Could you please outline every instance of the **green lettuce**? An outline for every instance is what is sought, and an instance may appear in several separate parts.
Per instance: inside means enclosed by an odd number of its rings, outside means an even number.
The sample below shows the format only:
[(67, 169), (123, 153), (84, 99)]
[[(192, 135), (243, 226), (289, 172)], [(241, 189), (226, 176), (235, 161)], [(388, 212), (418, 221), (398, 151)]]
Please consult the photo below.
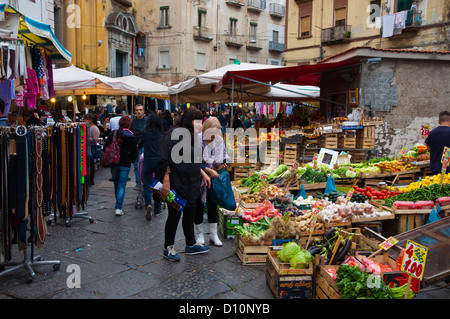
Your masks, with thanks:
[(282, 263), (286, 263), (290, 262), (290, 259), (294, 256), (301, 251), (301, 249), (299, 245), (294, 242), (289, 242), (285, 244), (284, 244), (282, 249), (277, 252), (277, 256), (280, 260)]

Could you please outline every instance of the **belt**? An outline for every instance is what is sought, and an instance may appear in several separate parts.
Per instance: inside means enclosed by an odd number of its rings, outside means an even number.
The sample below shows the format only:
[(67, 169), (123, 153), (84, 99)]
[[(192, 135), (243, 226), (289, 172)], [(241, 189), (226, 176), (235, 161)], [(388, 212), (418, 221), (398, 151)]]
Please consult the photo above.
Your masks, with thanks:
[(66, 131), (64, 127), (61, 127), (61, 167), (62, 165), (61, 174), (61, 184), (62, 182), (61, 191), (61, 206), (65, 206), (66, 198), (66, 177), (67, 173), (66, 168), (66, 138)]
[(37, 239), (35, 244), (39, 247), (44, 243), (47, 231), (45, 219), (43, 213), (43, 199), (44, 195), (43, 190), (43, 178), (44, 178), (42, 173), (43, 169), (43, 159), (42, 155), (43, 151), (43, 140), (44, 138), (42, 130), (37, 129), (34, 131), (35, 149), (35, 185), (36, 189), (35, 206), (36, 208), (35, 213), (35, 217), (37, 233)]

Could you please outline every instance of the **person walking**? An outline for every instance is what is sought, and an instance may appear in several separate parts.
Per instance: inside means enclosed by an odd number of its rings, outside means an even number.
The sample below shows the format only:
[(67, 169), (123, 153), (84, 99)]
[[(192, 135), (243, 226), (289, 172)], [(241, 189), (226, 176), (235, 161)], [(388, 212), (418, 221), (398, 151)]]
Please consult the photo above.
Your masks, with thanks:
[(112, 131), (119, 129), (119, 121), (123, 115), (123, 111), (122, 107), (118, 106), (115, 109), (116, 116), (112, 117), (109, 122), (109, 126), (111, 132)]
[(160, 154), (160, 145), (164, 132), (162, 120), (157, 114), (151, 114), (148, 118), (147, 123), (139, 142), (138, 149), (143, 148), (144, 157), (143, 168), (143, 174), (144, 176), (143, 181), (144, 197), (146, 208), (146, 220), (151, 220), (153, 214), (156, 216), (161, 213), (161, 202), (157, 195), (153, 197), (154, 206), (154, 210), (152, 204), (152, 194), (150, 187), (154, 180), (153, 176), (156, 172)]
[(95, 157), (97, 146), (100, 136), (100, 131), (97, 125), (97, 116), (92, 113), (87, 113), (84, 120), (88, 123), (89, 127), (89, 132), (88, 147), (90, 148), (89, 173), (89, 178), (90, 186), (95, 185), (94, 178), (95, 180), (95, 163), (96, 157)]
[(210, 185), (210, 181), (207, 175), (201, 169), (201, 158), (195, 158), (196, 155), (201, 157), (201, 147), (196, 140), (195, 133), (196, 128), (201, 132), (201, 127), (202, 113), (197, 109), (193, 108), (189, 108), (181, 117), (177, 125), (167, 132), (162, 140), (159, 160), (156, 175), (157, 180), (163, 183), (162, 189), (158, 192), (161, 198), (165, 200), (171, 190), (175, 191), (178, 195), (187, 201), (182, 214), (170, 205), (168, 205), (168, 216), (165, 226), (165, 234), (163, 256), (170, 261), (179, 261), (180, 258), (174, 247), (175, 236), (181, 216), (182, 216), (182, 226), (185, 238), (185, 254), (192, 255), (206, 253), (210, 249), (206, 246), (198, 245), (195, 240), (194, 221), (197, 200), (200, 195), (200, 186), (202, 177), (207, 185)]
[[(430, 169), (434, 176), (442, 172), (442, 163), (441, 161), (444, 149), (444, 147), (450, 148), (450, 111), (443, 111), (439, 113), (439, 118), (438, 120), (439, 126), (433, 129), (429, 134), (425, 141), (425, 145), (426, 145), (430, 153)], [(446, 171), (446, 173), (450, 173), (450, 164)]]
[[(219, 120), (214, 117), (210, 117), (203, 123), (202, 128), (203, 135), (202, 142), (203, 163), (205, 166), (203, 169), (209, 176), (212, 179), (219, 177), (217, 170), (227, 168), (226, 160), (227, 158), (226, 147), (223, 139), (221, 135), (221, 131), (222, 127)], [(217, 233), (218, 227), (218, 216), (217, 203), (213, 201), (210, 195), (212, 190), (205, 187), (202, 190), (202, 196), (200, 196), (197, 202), (197, 206), (195, 218), (195, 230), (197, 243), (202, 245), (205, 243), (203, 227), (205, 200), (207, 209), (208, 223), (210, 242), (216, 246), (222, 246), (223, 244), (220, 240)]]
[[(135, 136), (137, 141), (139, 141), (143, 133), (147, 123), (148, 118), (144, 112), (144, 108), (142, 104), (137, 104), (135, 107), (135, 111), (136, 115), (132, 119), (132, 123), (130, 129)], [(135, 189), (141, 188), (140, 181), (138, 164), (139, 166), (139, 157), (143, 151), (142, 147), (138, 147), (138, 152), (136, 161), (133, 164), (134, 168), (135, 180), (136, 184)]]
[(126, 184), (127, 182), (131, 164), (136, 160), (137, 154), (137, 142), (135, 137), (129, 128), (130, 128), (132, 120), (129, 116), (123, 116), (119, 122), (119, 129), (111, 132), (108, 137), (105, 143), (104, 148), (108, 147), (116, 137), (120, 148), (120, 159), (119, 164), (111, 167), (111, 173), (113, 177), (115, 196), (116, 201), (115, 208), (115, 216), (122, 216), (124, 213), (122, 209), (125, 193)]

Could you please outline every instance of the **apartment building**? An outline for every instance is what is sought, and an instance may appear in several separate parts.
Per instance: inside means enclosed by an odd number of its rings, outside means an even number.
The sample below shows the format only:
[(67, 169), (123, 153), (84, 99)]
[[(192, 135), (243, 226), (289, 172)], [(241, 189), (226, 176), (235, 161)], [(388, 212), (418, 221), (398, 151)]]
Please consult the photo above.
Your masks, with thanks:
[(379, 48), (430, 50), (435, 51), (444, 51), (449, 50), (449, 41), (450, 1), (436, 0), (336, 0), (287, 0), (286, 9), (286, 48), (285, 53), (286, 65), (309, 64), (337, 54), (353, 47), (367, 46)]
[(144, 1), (141, 15), (137, 17), (142, 20), (142, 31), (146, 38), (147, 50), (142, 58), (137, 71), (140, 76), (169, 86), (203, 73), (232, 63), (236, 60), (253, 63), (277, 65), (283, 65), (285, 18), (285, 0), (190, 0), (186, 1), (170, 0)]

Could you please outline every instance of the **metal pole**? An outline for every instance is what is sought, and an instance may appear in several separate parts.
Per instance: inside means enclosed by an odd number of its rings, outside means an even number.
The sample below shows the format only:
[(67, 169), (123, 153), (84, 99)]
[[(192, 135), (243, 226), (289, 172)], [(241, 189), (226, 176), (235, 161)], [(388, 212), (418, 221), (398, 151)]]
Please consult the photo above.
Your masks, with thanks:
[(233, 114), (234, 110), (234, 75), (232, 75), (232, 87), (231, 106), (230, 123), (230, 127), (232, 127)]

